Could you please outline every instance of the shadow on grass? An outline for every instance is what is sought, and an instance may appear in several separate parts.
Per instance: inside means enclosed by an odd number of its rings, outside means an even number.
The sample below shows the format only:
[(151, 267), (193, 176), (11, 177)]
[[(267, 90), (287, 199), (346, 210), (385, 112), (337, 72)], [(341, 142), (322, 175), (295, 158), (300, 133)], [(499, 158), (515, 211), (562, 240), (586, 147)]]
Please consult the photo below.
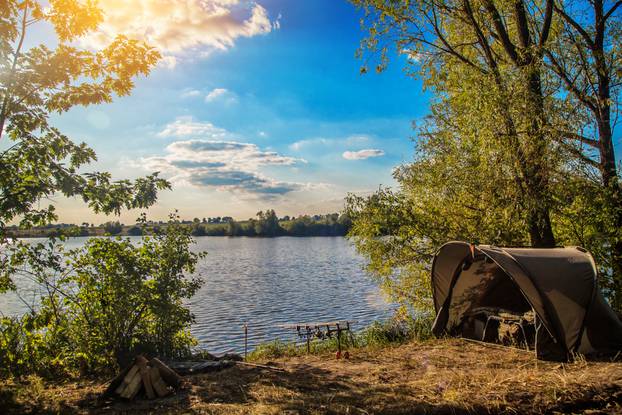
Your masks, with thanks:
[(622, 413), (622, 380), (619, 363), (586, 364), (576, 363), (566, 365), (535, 361), (532, 356), (512, 350), (495, 350), (454, 340), (441, 340), (432, 342), (358, 353), (349, 360), (333, 361), (332, 355), (286, 360), (288, 370), (284, 372), (240, 365), (215, 373), (186, 376), (183, 388), (171, 396), (151, 401), (139, 397), (131, 402), (114, 401), (102, 402), (96, 398), (104, 387), (96, 383), (36, 384), (5, 388), (0, 383), (0, 413), (191, 413), (246, 414), (282, 413), (289, 414), (325, 413), (376, 414), (446, 414), (565, 413)]
[(215, 374), (189, 376), (183, 389), (173, 396), (153, 401), (139, 399), (132, 402), (112, 402), (94, 405), (92, 401), (84, 400), (80, 404), (81, 410), (97, 413), (149, 413), (154, 411), (168, 413), (284, 413), (295, 414), (318, 413), (363, 413), (412, 414), (455, 414), (492, 413), (483, 406), (471, 407), (467, 408), (460, 405), (435, 405), (418, 400), (407, 387), (364, 382), (355, 382), (349, 378), (336, 376), (311, 366), (301, 365), (292, 370), (281, 372), (245, 367), (235, 367)]

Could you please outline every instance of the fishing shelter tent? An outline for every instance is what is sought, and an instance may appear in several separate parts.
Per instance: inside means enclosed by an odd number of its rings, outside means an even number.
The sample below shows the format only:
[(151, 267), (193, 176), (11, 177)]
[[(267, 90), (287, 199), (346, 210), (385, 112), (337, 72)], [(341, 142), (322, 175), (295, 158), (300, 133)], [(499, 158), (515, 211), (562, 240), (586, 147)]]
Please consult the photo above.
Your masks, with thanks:
[(521, 341), (535, 349), (538, 358), (549, 360), (568, 360), (574, 352), (589, 355), (614, 354), (622, 349), (622, 322), (606, 302), (597, 285), (597, 273), (592, 256), (584, 249), (576, 247), (539, 249), (533, 248), (502, 248), (483, 245), (477, 246), (462, 242), (449, 242), (441, 247), (434, 259), (432, 267), (432, 285), (434, 305), (437, 313), (432, 332), (437, 336), (450, 335), (494, 342), (499, 341), (491, 327), (507, 322), (520, 327)]

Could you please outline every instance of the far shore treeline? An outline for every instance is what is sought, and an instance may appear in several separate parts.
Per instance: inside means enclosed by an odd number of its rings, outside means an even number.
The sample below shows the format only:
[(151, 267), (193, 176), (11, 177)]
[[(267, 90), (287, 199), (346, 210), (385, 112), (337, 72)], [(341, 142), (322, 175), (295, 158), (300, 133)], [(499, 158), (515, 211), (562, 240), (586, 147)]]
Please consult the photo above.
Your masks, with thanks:
[[(236, 236), (259, 237), (294, 236), (346, 236), (351, 226), (351, 220), (347, 214), (334, 213), (321, 215), (307, 215), (278, 217), (273, 209), (257, 212), (256, 217), (241, 221), (237, 221), (230, 216), (194, 218), (193, 220), (182, 220), (181, 224), (189, 228), (192, 236)], [(8, 227), (8, 234), (13, 237), (23, 238), (36, 237), (73, 236), (139, 236), (156, 232), (167, 226), (167, 222), (161, 221), (150, 221), (145, 224), (124, 224), (118, 221), (110, 221), (99, 225), (90, 224), (86, 222), (79, 224), (72, 224), (60, 223), (26, 229), (15, 226)]]

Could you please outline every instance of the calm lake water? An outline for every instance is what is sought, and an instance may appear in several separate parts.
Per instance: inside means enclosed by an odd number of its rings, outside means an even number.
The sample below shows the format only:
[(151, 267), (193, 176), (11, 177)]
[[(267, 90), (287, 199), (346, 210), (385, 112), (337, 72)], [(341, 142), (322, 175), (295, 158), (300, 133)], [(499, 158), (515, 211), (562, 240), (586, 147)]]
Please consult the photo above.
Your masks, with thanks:
[[(391, 315), (393, 306), (385, 302), (378, 289), (362, 269), (364, 262), (347, 240), (341, 237), (303, 237), (255, 238), (199, 237), (193, 249), (198, 251), (207, 250), (209, 255), (198, 265), (196, 274), (205, 281), (204, 287), (187, 303), (197, 319), (191, 330), (198, 339), (199, 347), (216, 354), (230, 351), (241, 352), (244, 347), (243, 323), (248, 323), (249, 350), (259, 343), (279, 338), (286, 341), (296, 340), (295, 332), (278, 327), (279, 324), (345, 319), (358, 321), (354, 328), (362, 328), (374, 321), (384, 319)], [(13, 294), (0, 295), (0, 311), (5, 314), (21, 314), (28, 308)], [(19, 281), (22, 296), (32, 302), (32, 288), (27, 281)], [(66, 243), (71, 248), (81, 246), (86, 238), (73, 238)]]

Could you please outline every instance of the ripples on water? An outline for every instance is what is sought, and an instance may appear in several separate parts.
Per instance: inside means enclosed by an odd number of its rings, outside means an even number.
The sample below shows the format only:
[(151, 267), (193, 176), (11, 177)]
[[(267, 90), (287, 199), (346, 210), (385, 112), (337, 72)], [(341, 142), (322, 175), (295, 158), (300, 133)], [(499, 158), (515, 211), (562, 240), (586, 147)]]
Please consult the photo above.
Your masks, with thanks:
[[(294, 331), (278, 328), (278, 324), (345, 319), (358, 321), (354, 328), (362, 328), (375, 320), (387, 318), (393, 308), (383, 300), (378, 289), (362, 271), (363, 261), (348, 241), (341, 237), (304, 237), (254, 238), (200, 237), (193, 249), (197, 251), (208, 250), (208, 255), (197, 267), (196, 274), (206, 282), (188, 304), (197, 319), (191, 330), (199, 341), (199, 347), (215, 354), (230, 351), (242, 352), (244, 345), (243, 324), (248, 322), (249, 350), (260, 343), (279, 338), (286, 341), (297, 340)], [(9, 314), (25, 311), (25, 307), (13, 295), (0, 296), (0, 311)], [(73, 248), (84, 243), (85, 238), (74, 238), (68, 243)]]

